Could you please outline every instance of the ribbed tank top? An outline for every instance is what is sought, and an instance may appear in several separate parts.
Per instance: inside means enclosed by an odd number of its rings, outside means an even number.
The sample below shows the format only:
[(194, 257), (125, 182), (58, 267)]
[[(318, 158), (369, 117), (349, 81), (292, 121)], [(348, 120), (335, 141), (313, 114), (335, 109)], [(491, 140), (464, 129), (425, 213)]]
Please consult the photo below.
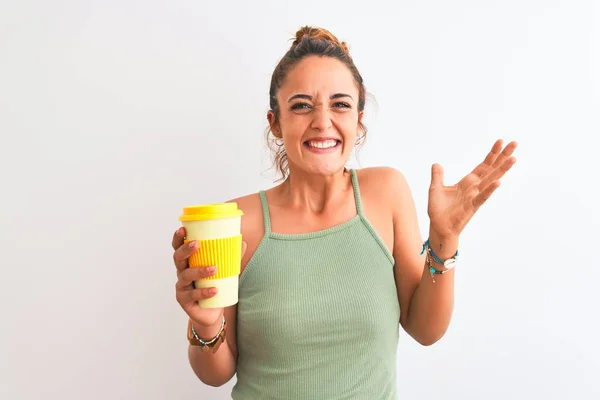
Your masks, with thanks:
[(357, 213), (351, 220), (333, 227), (311, 233), (283, 234), (272, 232), (267, 199), (264, 191), (260, 191), (265, 234), (240, 278), (237, 314), (237, 336), (238, 350), (237, 381), (231, 393), (234, 400), (327, 400), (350, 399), (381, 400), (396, 399), (396, 354), (398, 341), (400, 313), (393, 271), (394, 258), (363, 213), (358, 181), (355, 170), (350, 170)]

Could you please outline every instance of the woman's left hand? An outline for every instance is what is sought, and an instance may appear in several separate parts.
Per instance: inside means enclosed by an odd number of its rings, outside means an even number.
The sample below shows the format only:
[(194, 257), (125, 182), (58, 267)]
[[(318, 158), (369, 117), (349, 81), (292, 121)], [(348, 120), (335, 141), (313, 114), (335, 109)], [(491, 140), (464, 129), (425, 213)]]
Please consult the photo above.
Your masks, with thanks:
[(500, 179), (515, 164), (516, 160), (512, 155), (517, 146), (516, 142), (511, 142), (503, 149), (503, 140), (497, 140), (483, 162), (456, 184), (452, 186), (443, 186), (443, 168), (438, 164), (433, 164), (432, 169), (431, 185), (429, 190), (428, 213), (430, 220), (430, 230), (440, 238), (457, 238), (476, 212), (500, 185)]

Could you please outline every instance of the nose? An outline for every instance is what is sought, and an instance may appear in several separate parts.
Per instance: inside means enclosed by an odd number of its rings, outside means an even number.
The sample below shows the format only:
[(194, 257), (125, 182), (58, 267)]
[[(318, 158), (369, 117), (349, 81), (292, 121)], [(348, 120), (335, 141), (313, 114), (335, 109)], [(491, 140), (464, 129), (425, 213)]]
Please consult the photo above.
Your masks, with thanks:
[(326, 131), (332, 127), (332, 122), (330, 112), (327, 107), (319, 107), (315, 109), (313, 115), (313, 119), (311, 123), (311, 128), (318, 130), (322, 132)]

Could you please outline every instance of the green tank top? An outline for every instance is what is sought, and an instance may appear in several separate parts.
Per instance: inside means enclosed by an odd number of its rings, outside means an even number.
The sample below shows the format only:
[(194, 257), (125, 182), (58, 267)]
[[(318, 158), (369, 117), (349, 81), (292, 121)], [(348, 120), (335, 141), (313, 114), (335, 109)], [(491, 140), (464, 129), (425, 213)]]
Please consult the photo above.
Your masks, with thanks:
[(272, 232), (265, 191), (259, 192), (262, 204), (265, 234), (240, 278), (237, 314), (237, 338), (238, 348), (237, 381), (231, 393), (234, 400), (327, 400), (350, 399), (381, 400), (396, 399), (396, 354), (398, 341), (400, 313), (393, 271), (394, 258), (363, 213), (356, 171), (350, 169), (357, 213), (351, 220), (336, 226), (315, 232), (298, 234), (281, 234)]

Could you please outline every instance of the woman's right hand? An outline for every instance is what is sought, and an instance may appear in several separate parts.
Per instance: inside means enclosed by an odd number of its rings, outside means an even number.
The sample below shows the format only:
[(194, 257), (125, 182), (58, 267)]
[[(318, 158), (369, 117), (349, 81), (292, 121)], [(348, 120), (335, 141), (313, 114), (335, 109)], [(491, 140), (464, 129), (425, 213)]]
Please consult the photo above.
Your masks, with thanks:
[(216, 273), (216, 267), (207, 267), (189, 268), (188, 260), (191, 255), (198, 250), (198, 241), (192, 241), (184, 244), (185, 230), (182, 226), (174, 233), (172, 244), (174, 251), (173, 258), (177, 269), (176, 298), (179, 304), (188, 315), (196, 327), (203, 328), (209, 328), (221, 323), (221, 318), (224, 312), (223, 308), (203, 308), (199, 306), (198, 301), (212, 297), (217, 294), (217, 289), (213, 287), (196, 289), (192, 283), (196, 280), (209, 277)]

